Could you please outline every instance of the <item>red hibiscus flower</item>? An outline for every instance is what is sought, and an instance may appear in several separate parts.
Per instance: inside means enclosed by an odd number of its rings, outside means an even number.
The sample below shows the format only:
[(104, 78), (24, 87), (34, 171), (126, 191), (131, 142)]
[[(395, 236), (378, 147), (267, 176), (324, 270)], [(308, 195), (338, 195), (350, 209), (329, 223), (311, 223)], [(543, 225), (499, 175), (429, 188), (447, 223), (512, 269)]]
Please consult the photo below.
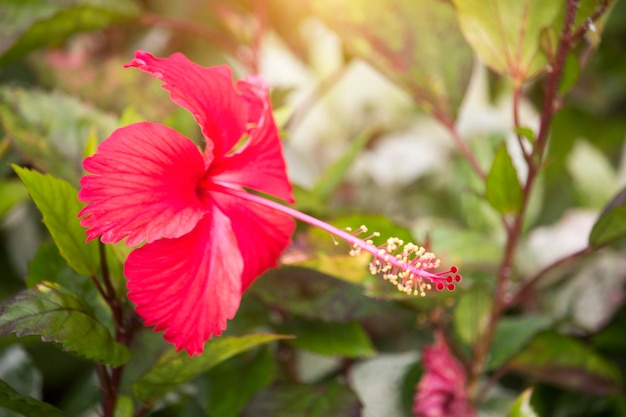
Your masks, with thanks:
[(89, 240), (100, 236), (103, 243), (115, 243), (125, 238), (129, 247), (147, 241), (129, 255), (125, 267), (130, 299), (137, 305), (136, 312), (157, 330), (165, 330), (164, 337), (179, 349), (185, 349), (191, 354), (200, 353), (206, 340), (212, 335), (219, 335), (238, 309), (242, 293), (263, 271), (275, 265), (281, 252), (289, 242), (295, 222), (286, 215), (230, 194), (229, 190), (243, 191), (244, 187), (272, 195), (286, 201), (293, 201), (276, 126), (273, 118), (266, 87), (261, 79), (252, 77), (233, 83), (230, 69), (225, 66), (202, 68), (178, 53), (162, 60), (139, 50), (127, 67), (136, 67), (162, 80), (173, 101), (191, 112), (202, 129), (206, 144), (203, 154), (192, 141), (164, 125), (153, 123), (137, 123), (117, 130), (99, 146), (96, 154), (84, 161), (84, 169), (92, 174), (82, 178), (79, 200), (89, 203), (80, 213)]
[(434, 284), (437, 290), (452, 289), (461, 278), (455, 266), (446, 272), (433, 273), (428, 271), (439, 267), (439, 260), (421, 247), (392, 238), (378, 246), (357, 236), (363, 229), (349, 233), (286, 206), (247, 191), (252, 190), (289, 202), (293, 201), (279, 139), (264, 80), (251, 76), (234, 83), (229, 68), (225, 66), (202, 68), (176, 53), (165, 60), (139, 50), (127, 67), (136, 67), (163, 81), (174, 102), (191, 112), (200, 126), (205, 140), (203, 153), (190, 139), (161, 124), (143, 122), (120, 128), (101, 144), (94, 156), (85, 159), (83, 165), (88, 174), (82, 178), (79, 199), (87, 204), (79, 214), (89, 240), (99, 237), (103, 243), (115, 243), (124, 239), (129, 247), (147, 242), (130, 253), (124, 268), (130, 299), (147, 325), (164, 332), (165, 339), (192, 355), (201, 352), (208, 337), (220, 334), (237, 311), (242, 294), (259, 275), (275, 265), (280, 254), (290, 241), (295, 218), (321, 228), (349, 243), (354, 255), (365, 251), (372, 255), (371, 271), (382, 275), (403, 292), (422, 295)]
[(435, 344), (424, 349), (423, 360), (424, 374), (417, 386), (417, 390), (414, 399), (413, 412), (415, 417), (476, 417), (475, 413), (468, 404), (468, 396), (466, 388), (467, 379), (463, 368), (451, 354), (442, 335), (438, 332), (435, 336)]

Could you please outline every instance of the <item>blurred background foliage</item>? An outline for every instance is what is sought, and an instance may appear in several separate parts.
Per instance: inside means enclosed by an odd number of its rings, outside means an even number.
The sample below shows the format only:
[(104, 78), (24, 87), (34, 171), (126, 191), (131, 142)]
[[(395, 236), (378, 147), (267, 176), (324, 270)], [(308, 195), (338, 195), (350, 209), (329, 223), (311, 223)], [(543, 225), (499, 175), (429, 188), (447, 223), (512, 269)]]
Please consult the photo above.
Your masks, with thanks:
[[(213, 340), (209, 352), (226, 352), (219, 362), (170, 370), (161, 354), (166, 347), (159, 334), (143, 330), (131, 348), (132, 359), (127, 363), (116, 416), (146, 415), (137, 399), (152, 405), (153, 416), (410, 416), (414, 388), (421, 375), (420, 350), (432, 340), (432, 328), (447, 329), (460, 357), (469, 362), (473, 346), (484, 335), (506, 238), (500, 217), (517, 211), (522, 197), (514, 191), (526, 174), (523, 156), (516, 146), (511, 103), (516, 86), (524, 85), (520, 110), (524, 136), (532, 141), (541, 116), (546, 62), (557, 44), (565, 2), (501, 2), (514, 17), (520, 3), (534, 7), (525, 44), (517, 44), (513, 34), (494, 41), (496, 23), (489, 21), (489, 7), (472, 1), (258, 0), (0, 0), (0, 298), (5, 301), (45, 279), (80, 294), (103, 327), (111, 328), (111, 317), (89, 281), (62, 257), (11, 164), (35, 168), (78, 187), (82, 160), (117, 127), (143, 120), (162, 122), (201, 142), (201, 135), (192, 117), (172, 103), (158, 83), (146, 75), (121, 68), (139, 48), (163, 57), (179, 50), (201, 65), (230, 64), (239, 77), (258, 71), (270, 81), (276, 117), (282, 131), (289, 173), (296, 189), (297, 207), (343, 227), (364, 224), (386, 236), (399, 236), (431, 248), (446, 265), (459, 265), (465, 279), (455, 292), (410, 299), (367, 273), (367, 258), (351, 258), (324, 233), (300, 226), (281, 262), (286, 266), (268, 272), (250, 289), (223, 339)], [(532, 415), (510, 405), (526, 387), (533, 387), (532, 406), (539, 416), (625, 416), (626, 338), (624, 216), (614, 218), (607, 232), (597, 233), (588, 246), (589, 232), (609, 202), (623, 207), (626, 178), (626, 4), (613, 0), (606, 15), (568, 57), (560, 91), (568, 93), (552, 123), (546, 157), (529, 204), (509, 284), (511, 292), (541, 273), (536, 285), (528, 286), (496, 328), (482, 381), (489, 389), (479, 406), (480, 415)], [(67, 416), (97, 416), (99, 397), (94, 365), (66, 344), (44, 343), (39, 336), (0, 337), (0, 378), (11, 386), (0, 393), (0, 416), (9, 414), (10, 393), (51, 403)], [(149, 373), (156, 365), (169, 379), (183, 372), (180, 383), (154, 389)], [(123, 290), (122, 248), (112, 248), (109, 260)], [(293, 335), (294, 339), (235, 339), (259, 331)], [(592, 249), (543, 275), (540, 270), (587, 247)], [(584, 21), (601, 1), (581, 1), (578, 24)], [(488, 175), (497, 165), (504, 174), (483, 182), (477, 172)], [(518, 61), (507, 59), (507, 48), (521, 48)], [(33, 405), (24, 415), (50, 415)]]

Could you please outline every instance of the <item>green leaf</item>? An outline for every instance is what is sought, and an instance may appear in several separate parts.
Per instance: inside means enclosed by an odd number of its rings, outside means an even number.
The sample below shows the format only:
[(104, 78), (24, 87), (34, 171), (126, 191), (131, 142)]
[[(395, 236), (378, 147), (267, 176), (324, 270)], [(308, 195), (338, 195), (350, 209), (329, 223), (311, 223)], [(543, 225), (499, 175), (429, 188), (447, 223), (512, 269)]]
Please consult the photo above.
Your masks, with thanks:
[(454, 120), (468, 84), (472, 66), (472, 53), (459, 32), (454, 10), (448, 3), (435, 0), (422, 0), (418, 2), (411, 0), (372, 1), (366, 0), (348, 1), (316, 0), (313, 4), (314, 9), (323, 20), (337, 32), (351, 53), (366, 61), (409, 92), (418, 106), (448, 123)]
[(130, 396), (126, 395), (121, 395), (117, 397), (115, 405), (114, 416), (112, 417), (132, 417), (134, 414), (134, 405), (133, 400)]
[(168, 392), (175, 389), (179, 385), (192, 379), (211, 369), (229, 358), (253, 348), (276, 340), (287, 339), (292, 336), (272, 334), (251, 334), (239, 337), (221, 337), (210, 340), (206, 343), (203, 354), (191, 359), (185, 352), (178, 353), (173, 349), (168, 350), (160, 356), (155, 365), (145, 374), (137, 380), (133, 386), (133, 391), (138, 398), (147, 403), (154, 402)]
[(580, 74), (579, 62), (577, 56), (571, 51), (567, 54), (564, 69), (560, 82), (558, 91), (559, 95), (563, 95), (567, 94), (576, 83)]
[(577, 140), (567, 158), (567, 168), (574, 182), (577, 198), (584, 206), (596, 209), (600, 209), (605, 202), (610, 200), (618, 186), (619, 182), (617, 174), (606, 155), (588, 141), (584, 140)]
[(8, 384), (0, 379), (0, 407), (13, 411), (28, 417), (64, 417), (64, 414), (57, 408), (49, 404), (21, 394), (16, 391)]
[(549, 328), (554, 323), (554, 319), (546, 316), (522, 316), (520, 317), (504, 317), (499, 322), (492, 342), (487, 369), (494, 370), (518, 353), (529, 343), (536, 334)]
[(530, 402), (532, 394), (532, 389), (530, 388), (524, 391), (518, 398), (513, 405), (510, 412), (509, 417), (539, 417), (537, 413), (534, 410)]
[(577, 340), (554, 332), (546, 332), (540, 334), (518, 355), (508, 362), (507, 368), (515, 372), (569, 389), (596, 395), (609, 395), (621, 391), (621, 380), (619, 370), (611, 363)]
[(334, 278), (311, 269), (296, 267), (286, 267), (268, 271), (251, 289), (263, 302), (278, 309), (310, 319), (317, 319), (328, 322), (347, 322), (365, 317), (379, 312), (382, 307), (381, 303), (364, 297), (362, 288)]
[(17, 59), (29, 52), (39, 47), (60, 42), (78, 32), (103, 28), (115, 23), (131, 19), (138, 15), (139, 10), (131, 1), (125, 0), (31, 0), (27, 1), (0, 1), (0, 26), (2, 30), (0, 38), (0, 64)]
[(293, 346), (324, 355), (336, 355), (353, 358), (366, 357), (373, 356), (376, 352), (367, 334), (360, 323), (356, 322), (342, 323), (330, 323), (293, 318), (280, 327), (281, 332), (293, 334), (297, 337), (289, 341)]
[(16, 150), (33, 165), (43, 171), (68, 181), (78, 187), (79, 178), (83, 175), (82, 162), (87, 142), (94, 133), (99, 138), (106, 138), (117, 126), (116, 119), (76, 99), (59, 92), (49, 92), (6, 85), (0, 87), (0, 124)]
[(326, 384), (309, 385), (293, 383), (273, 386), (262, 391), (254, 397), (241, 417), (294, 417), (357, 416), (361, 415), (361, 405), (357, 397), (346, 384), (333, 381)]
[(344, 178), (356, 158), (372, 137), (373, 133), (371, 130), (366, 130), (360, 134), (351, 142), (348, 150), (323, 173), (313, 188), (312, 193), (322, 201), (326, 201), (333, 193)]
[(619, 206), (612, 209), (607, 213), (601, 216), (596, 223), (595, 223), (589, 236), (589, 245), (594, 248), (598, 248), (613, 242), (626, 236), (626, 206)]
[(0, 182), (0, 221), (12, 207), (28, 198), (28, 193), (25, 187), (18, 180), (4, 180)]
[(2, 308), (0, 316), (0, 335), (14, 334), (19, 337), (27, 335), (40, 335), (44, 341), (53, 341), (61, 344), (65, 350), (72, 351), (85, 358), (116, 366), (123, 365), (130, 357), (130, 351), (119, 343), (115, 342), (108, 329), (95, 318), (91, 309), (79, 296), (55, 284), (43, 282), (33, 288), (22, 291), (10, 302)]
[(78, 192), (68, 183), (60, 179), (13, 165), (15, 171), (24, 183), (35, 203), (43, 215), (43, 219), (61, 254), (71, 267), (81, 274), (87, 276), (95, 275), (99, 266), (98, 241), (85, 242), (86, 236), (77, 216), (83, 205), (78, 200), (77, 196)]
[(536, 140), (536, 137), (534, 132), (531, 128), (520, 126), (522, 127), (519, 127), (515, 128), (515, 132), (528, 140), (532, 143), (534, 144)]
[[(456, 7), (459, 21), (463, 34), (476, 53), (494, 70), (502, 74), (507, 74), (520, 84), (540, 73), (546, 66), (548, 59), (540, 47), (541, 34), (557, 25), (559, 14), (564, 7), (563, 1), (557, 0), (452, 0)], [(559, 27), (555, 29), (561, 31)]]
[(488, 201), (496, 210), (502, 214), (519, 213), (522, 201), (522, 189), (518, 180), (517, 173), (505, 144), (502, 144), (496, 154), (491, 168), (486, 180), (486, 197)]
[(454, 322), (456, 334), (465, 343), (470, 345), (476, 341), (483, 333), (488, 323), (492, 304), (492, 296), (481, 287), (476, 287), (462, 294), (454, 312)]
[(208, 384), (207, 395), (208, 406), (207, 411), (210, 416), (230, 417), (238, 417), (254, 394), (272, 383), (276, 370), (275, 358), (269, 348), (263, 347), (253, 354), (245, 353), (231, 360), (223, 362), (207, 372), (204, 378)]

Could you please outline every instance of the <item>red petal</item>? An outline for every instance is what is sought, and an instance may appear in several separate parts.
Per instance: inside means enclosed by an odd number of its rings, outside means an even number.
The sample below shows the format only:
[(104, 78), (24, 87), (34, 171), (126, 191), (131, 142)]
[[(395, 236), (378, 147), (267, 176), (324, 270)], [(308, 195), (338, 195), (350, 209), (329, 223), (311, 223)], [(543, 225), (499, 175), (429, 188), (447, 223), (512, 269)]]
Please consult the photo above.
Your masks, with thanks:
[(232, 79), (231, 69), (227, 66), (202, 67), (190, 61), (182, 54), (176, 53), (167, 58), (161, 59), (143, 51), (136, 51), (135, 58), (125, 67), (136, 67), (151, 74), (164, 82), (163, 88), (169, 91), (173, 101), (191, 112), (202, 129), (204, 135), (207, 139), (207, 151), (211, 151), (215, 158), (218, 159), (232, 149), (245, 132), (248, 118), (248, 103), (236, 92)]
[(117, 130), (98, 147), (98, 152), (93, 156), (85, 159), (82, 166), (93, 175), (86, 175), (81, 180), (82, 188), (79, 193), (79, 199), (88, 204), (78, 215), (88, 215), (80, 221), (87, 229), (88, 241), (101, 235), (103, 243), (115, 243), (126, 237), (128, 246), (133, 246), (144, 240), (151, 242), (162, 237), (172, 238), (181, 236), (193, 229), (204, 213), (196, 195), (196, 185), (204, 173), (204, 163), (198, 148), (188, 139), (168, 127), (152, 123), (137, 123)]
[[(192, 113), (200, 125), (207, 140), (207, 152), (212, 152), (213, 158), (212, 175), (219, 176), (219, 181), (251, 188), (274, 196), (293, 203), (291, 186), (288, 180), (278, 132), (273, 118), (267, 85), (260, 76), (251, 76), (234, 84), (230, 68), (226, 66), (221, 66), (206, 68), (189, 61), (183, 54), (177, 53), (165, 59), (156, 58), (147, 52), (137, 50), (136, 58), (126, 65), (139, 68), (164, 81), (163, 87), (170, 92), (172, 100)], [(232, 155), (227, 155), (246, 132), (249, 136), (247, 147)]]
[(136, 312), (145, 319), (146, 326), (156, 325), (155, 331), (165, 330), (164, 338), (175, 345), (178, 350), (185, 349), (191, 355), (201, 353), (205, 342), (212, 335), (219, 335), (226, 327), (226, 321), (235, 315), (241, 299), (241, 277), (243, 262), (229, 219), (215, 208), (188, 234), (176, 239), (163, 239), (134, 250), (129, 256), (125, 265), (125, 274), (128, 279), (129, 299), (137, 305)]
[(236, 153), (214, 162), (209, 169), (216, 182), (246, 187), (269, 194), (289, 202), (293, 202), (292, 189), (286, 173), (286, 168), (278, 132), (268, 99), (266, 99), (264, 108), (256, 126), (250, 130), (248, 142), (243, 149)]
[(246, 290), (250, 284), (266, 270), (277, 265), (277, 260), (284, 249), (290, 242), (291, 236), (295, 228), (295, 223), (292, 218), (276, 211), (249, 201), (243, 201), (239, 198), (216, 192), (212, 192), (211, 197), (224, 213), (230, 218), (233, 230), (236, 234), (241, 254), (245, 262), (242, 278), (242, 291)]

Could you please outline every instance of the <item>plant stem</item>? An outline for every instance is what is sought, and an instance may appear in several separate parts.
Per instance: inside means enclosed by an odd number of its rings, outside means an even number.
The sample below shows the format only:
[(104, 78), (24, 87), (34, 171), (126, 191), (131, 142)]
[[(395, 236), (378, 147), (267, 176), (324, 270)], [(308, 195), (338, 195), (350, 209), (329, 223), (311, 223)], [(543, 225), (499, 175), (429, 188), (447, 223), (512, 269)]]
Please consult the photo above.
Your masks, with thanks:
[(441, 115), (434, 115), (447, 129), (451, 135), (455, 143), (476, 174), (483, 180), (486, 180), (486, 175), (471, 150), (467, 144), (459, 134), (453, 121), (446, 117)]
[(567, 0), (567, 7), (565, 19), (559, 43), (554, 59), (548, 67), (544, 90), (544, 98), (538, 135), (528, 166), (527, 178), (524, 186), (521, 206), (510, 227), (507, 231), (507, 239), (501, 264), (499, 268), (498, 279), (495, 290), (493, 307), (484, 333), (474, 347), (468, 385), (470, 396), (475, 400), (477, 399), (479, 382), (484, 370), (485, 363), (497, 326), (505, 308), (508, 304), (506, 290), (513, 268), (513, 260), (521, 235), (523, 223), (532, 191), (542, 165), (543, 157), (548, 140), (551, 123), (557, 107), (558, 90), (566, 56), (571, 46), (571, 33), (577, 10), (577, 0)]

